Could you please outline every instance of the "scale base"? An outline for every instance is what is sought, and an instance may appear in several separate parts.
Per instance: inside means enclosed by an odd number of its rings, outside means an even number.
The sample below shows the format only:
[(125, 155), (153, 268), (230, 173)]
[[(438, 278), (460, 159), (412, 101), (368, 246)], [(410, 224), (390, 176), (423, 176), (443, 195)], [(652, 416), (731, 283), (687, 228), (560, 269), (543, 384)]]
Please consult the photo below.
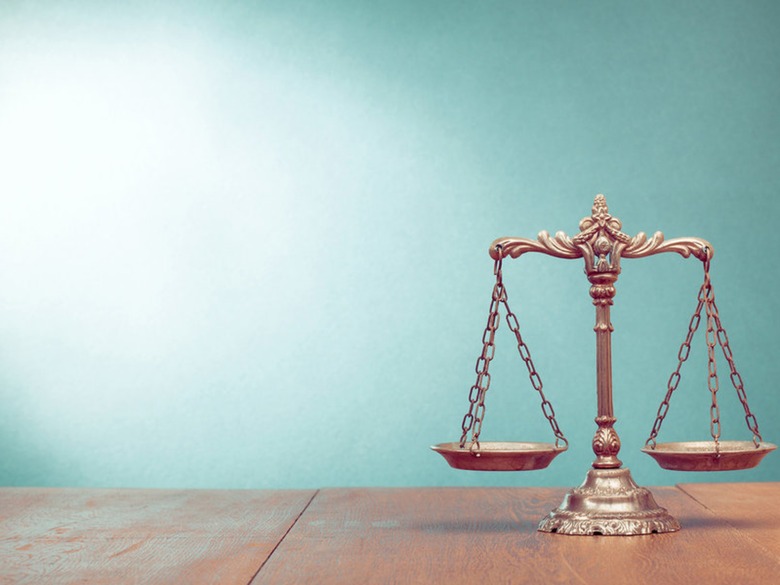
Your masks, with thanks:
[(544, 532), (573, 535), (639, 535), (680, 531), (680, 524), (667, 510), (658, 506), (649, 490), (636, 484), (627, 468), (616, 469), (590, 469), (583, 485), (569, 491), (565, 496), (562, 504), (541, 521), (537, 530)]

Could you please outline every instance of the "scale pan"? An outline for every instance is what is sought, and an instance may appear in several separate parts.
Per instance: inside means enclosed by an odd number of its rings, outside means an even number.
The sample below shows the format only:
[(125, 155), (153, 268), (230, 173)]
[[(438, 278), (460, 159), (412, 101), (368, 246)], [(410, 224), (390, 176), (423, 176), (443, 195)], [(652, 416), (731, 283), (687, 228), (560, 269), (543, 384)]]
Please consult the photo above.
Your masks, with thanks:
[(656, 444), (655, 449), (645, 446), (642, 451), (653, 457), (662, 468), (670, 470), (685, 471), (725, 471), (749, 469), (757, 466), (766, 454), (777, 448), (774, 444), (763, 442), (759, 443), (758, 447), (751, 441), (720, 441), (720, 457), (716, 456), (714, 441), (702, 441), (700, 442), (677, 442)]
[(437, 444), (430, 448), (441, 454), (453, 468), (465, 470), (488, 471), (519, 471), (543, 469), (547, 467), (555, 456), (566, 450), (566, 446), (557, 447), (552, 443), (502, 442), (480, 442), (480, 449), (472, 453), (468, 447), (461, 448), (459, 442)]

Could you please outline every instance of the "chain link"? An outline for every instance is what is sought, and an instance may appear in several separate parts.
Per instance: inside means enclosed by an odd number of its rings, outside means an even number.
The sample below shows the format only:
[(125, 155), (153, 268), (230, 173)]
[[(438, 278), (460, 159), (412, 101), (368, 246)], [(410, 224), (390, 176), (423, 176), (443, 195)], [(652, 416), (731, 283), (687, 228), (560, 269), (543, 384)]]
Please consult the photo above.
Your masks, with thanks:
[[(669, 404), (675, 391), (680, 383), (681, 376), (680, 371), (691, 352), (691, 342), (701, 323), (701, 310), (706, 309), (708, 331), (710, 327), (710, 301), (713, 297), (712, 286), (710, 279), (710, 259), (709, 250), (705, 249), (706, 259), (704, 263), (704, 281), (699, 289), (697, 297), (698, 302), (688, 325), (688, 332), (677, 354), (677, 366), (666, 385), (666, 395), (658, 408), (650, 435), (645, 442), (646, 446), (655, 449), (658, 434), (669, 410)], [(720, 414), (711, 418), (710, 431), (714, 432), (715, 420), (718, 419), (718, 435), (720, 435)], [(717, 393), (717, 373), (714, 369), (714, 360), (708, 362), (708, 371), (715, 374), (715, 388)], [(708, 359), (710, 355), (709, 340), (708, 340)], [(716, 395), (712, 393), (713, 403)], [(708, 383), (712, 383), (711, 376)], [(709, 413), (712, 414), (712, 407)], [(717, 448), (717, 438), (715, 443)]]
[(656, 418), (649, 437), (645, 444), (655, 449), (656, 443), (656, 438), (659, 432), (665, 417), (669, 409), (672, 396), (679, 384), (681, 377), (680, 371), (683, 364), (689, 357), (691, 344), (693, 337), (699, 326), (701, 319), (701, 312), (705, 302), (703, 298), (705, 285), (702, 285), (699, 292), (697, 306), (689, 323), (687, 335), (678, 352), (678, 362), (676, 370), (671, 375), (667, 384), (667, 392), (665, 397), (659, 407)]
[(555, 437), (555, 445), (557, 449), (561, 441), (568, 447), (568, 441), (565, 437), (560, 429), (555, 416), (554, 408), (543, 392), (543, 383), (536, 369), (531, 356), (530, 351), (521, 334), (517, 317), (511, 310), (505, 294), (505, 296), (502, 302), (506, 310), (506, 320), (509, 327), (516, 337), (518, 350), (521, 358), (526, 366), (532, 386), (538, 392), (541, 399), (541, 407), (543, 414), (548, 421)]
[(732, 351), (729, 345), (729, 340), (726, 332), (721, 323), (718, 310), (713, 296), (711, 303), (712, 307), (712, 312), (716, 329), (716, 337), (729, 366), (730, 370), (730, 380), (736, 391), (745, 413), (745, 418), (747, 426), (753, 435), (754, 446), (758, 447), (762, 439), (756, 418), (750, 410), (742, 378), (736, 368)]
[(719, 440), (721, 432), (720, 415), (719, 407), (717, 401), (717, 393), (719, 389), (719, 382), (717, 374), (717, 367), (715, 359), (715, 348), (717, 341), (715, 322), (712, 303), (714, 296), (709, 278), (709, 254), (705, 262), (705, 283), (707, 283), (705, 308), (707, 319), (706, 338), (708, 365), (708, 389), (711, 394), (710, 419), (710, 432), (715, 445), (716, 457), (720, 457)]
[(666, 385), (666, 395), (658, 408), (653, 427), (645, 444), (655, 450), (656, 439), (666, 416), (669, 411), (669, 402), (672, 398), (672, 395), (679, 385), (681, 377), (680, 370), (687, 359), (691, 352), (691, 344), (694, 335), (698, 329), (701, 322), (701, 311), (704, 306), (706, 294), (706, 281), (699, 290), (698, 301), (699, 301), (688, 325), (688, 332), (677, 354), (677, 369), (669, 376), (669, 380)]
[(549, 423), (556, 438), (555, 445), (557, 449), (561, 441), (568, 446), (568, 442), (559, 428), (552, 405), (544, 395), (542, 381), (534, 366), (529, 349), (520, 333), (519, 321), (508, 305), (506, 289), (502, 279), (502, 251), (499, 245), (497, 249), (497, 257), (494, 264), (494, 274), (497, 278), (493, 289), (487, 324), (482, 339), (484, 348), (477, 360), (475, 368), (477, 380), (469, 392), (469, 408), (462, 421), (462, 433), (459, 447), (464, 448), (470, 430), (472, 435), (470, 450), (475, 454), (479, 449), (479, 441), (485, 410), (485, 396), (490, 384), (489, 365), (495, 354), (495, 334), (500, 322), (498, 312), (499, 306), (503, 304), (506, 311), (506, 320), (509, 327), (516, 337), (518, 350), (528, 370), (532, 386), (540, 394), (542, 412)]
[(501, 321), (498, 312), (502, 297), (506, 294), (502, 281), (501, 264), (501, 254), (495, 262), (494, 271), (496, 278), (492, 293), (487, 322), (482, 338), (483, 346), (482, 351), (476, 362), (475, 369), (477, 376), (476, 381), (469, 391), (469, 407), (461, 422), (462, 434), (460, 440), (460, 447), (464, 448), (469, 432), (472, 432), (470, 451), (479, 451), (479, 441), (485, 410), (484, 402), (486, 393), (489, 388), (491, 379), (488, 371), (490, 363), (495, 355), (495, 334)]

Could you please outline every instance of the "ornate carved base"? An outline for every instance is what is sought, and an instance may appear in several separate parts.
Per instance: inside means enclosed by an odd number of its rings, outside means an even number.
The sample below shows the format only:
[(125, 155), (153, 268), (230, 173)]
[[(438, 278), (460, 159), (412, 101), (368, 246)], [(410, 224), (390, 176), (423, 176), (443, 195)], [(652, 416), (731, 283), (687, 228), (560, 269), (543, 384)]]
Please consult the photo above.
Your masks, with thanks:
[(680, 527), (679, 522), (669, 514), (667, 510), (658, 506), (649, 490), (638, 486), (632, 478), (629, 470), (625, 468), (618, 469), (590, 469), (583, 485), (569, 491), (564, 498), (563, 503), (549, 514), (539, 525), (539, 531), (571, 535), (637, 535), (678, 531)]

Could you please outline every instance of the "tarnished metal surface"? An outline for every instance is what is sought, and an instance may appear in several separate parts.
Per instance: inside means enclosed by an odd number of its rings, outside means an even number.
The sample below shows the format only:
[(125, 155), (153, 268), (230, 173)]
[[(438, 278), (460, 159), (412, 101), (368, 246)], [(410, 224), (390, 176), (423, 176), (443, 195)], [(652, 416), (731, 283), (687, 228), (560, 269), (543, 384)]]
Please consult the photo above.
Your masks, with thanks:
[[(553, 238), (547, 232), (540, 232), (536, 240), (521, 238), (499, 238), (491, 244), (489, 252), (495, 263), (496, 278), (487, 326), (483, 335), (483, 352), (476, 362), (477, 382), (471, 389), (469, 410), (463, 420), (461, 441), (434, 446), (454, 468), (477, 470), (514, 470), (543, 469), (560, 451), (559, 440), (566, 442), (557, 426), (552, 408), (542, 392), (541, 382), (520, 335), (517, 320), (506, 304), (506, 292), (501, 279), (501, 260), (507, 256), (516, 258), (527, 252), (535, 252), (566, 259), (583, 258), (595, 312), (597, 428), (591, 444), (596, 457), (583, 485), (567, 492), (562, 504), (541, 522), (538, 530), (572, 535), (635, 535), (679, 531), (679, 523), (657, 504), (649, 490), (638, 486), (617, 457), (622, 444), (614, 427), (611, 336), (613, 328), (610, 318), (622, 258), (639, 258), (672, 251), (686, 258), (693, 256), (704, 263), (705, 279), (699, 293), (697, 307), (689, 324), (687, 336), (678, 353), (678, 366), (669, 380), (666, 396), (658, 410), (657, 417), (644, 451), (654, 457), (663, 468), (681, 470), (727, 470), (753, 467), (776, 446), (762, 442), (756, 419), (749, 409), (742, 379), (735, 366), (727, 335), (721, 324), (709, 276), (713, 247), (708, 241), (695, 237), (666, 240), (660, 231), (649, 238), (642, 232), (633, 237), (623, 233), (620, 220), (610, 215), (604, 195), (597, 195), (593, 204), (592, 215), (581, 220), (578, 234), (572, 237), (558, 231)], [(498, 309), (502, 303), (506, 306), (508, 324), (517, 337), (520, 353), (528, 368), (532, 384), (542, 397), (542, 409), (556, 436), (556, 445), (533, 443), (478, 443), (484, 410), (484, 398), (490, 379), (488, 367), (494, 353), (494, 335), (499, 322)], [(706, 315), (708, 362), (707, 386), (711, 395), (710, 420), (712, 442), (655, 444), (655, 440), (669, 406), (669, 401), (680, 380), (680, 368), (688, 356), (692, 339), (702, 319), (702, 309)], [(719, 388), (715, 356), (715, 345), (720, 346), (729, 366), (730, 378), (744, 409), (747, 426), (753, 434), (753, 442), (720, 441), (720, 414), (716, 396)], [(470, 445), (465, 444), (469, 430), (473, 433)]]
[(604, 252), (609, 252), (611, 256), (612, 271), (620, 272), (620, 258), (640, 258), (666, 252), (675, 252), (686, 258), (693, 255), (703, 261), (705, 257), (703, 253), (704, 248), (714, 249), (708, 241), (694, 237), (676, 238), (666, 241), (664, 234), (658, 230), (649, 240), (644, 232), (640, 232), (632, 238), (620, 231), (622, 227), (620, 220), (609, 215), (605, 197), (600, 194), (595, 197), (592, 216), (581, 219), (579, 226), (581, 232), (571, 238), (560, 230), (552, 238), (547, 231), (540, 231), (536, 241), (520, 237), (498, 238), (490, 245), (489, 252), (494, 259), (500, 255), (516, 258), (525, 253), (536, 252), (567, 259), (585, 258), (587, 267), (597, 268), (596, 256), (601, 254), (596, 252), (592, 244), (598, 237), (602, 238)]
[(751, 441), (721, 441), (717, 444), (713, 441), (702, 441), (698, 442), (679, 442), (661, 443), (651, 447), (647, 446), (641, 450), (653, 457), (663, 469), (682, 471), (725, 471), (749, 469), (757, 466), (766, 455), (777, 448), (774, 444), (763, 442), (756, 445)]
[(539, 531), (571, 535), (636, 535), (672, 532), (680, 529), (680, 523), (669, 514), (667, 510), (659, 506), (648, 489), (637, 486), (627, 468), (619, 469), (591, 469), (582, 485), (569, 491), (566, 495), (562, 504), (540, 522)]
[(461, 447), (457, 441), (433, 446), (430, 448), (441, 454), (453, 468), (465, 470), (486, 471), (523, 471), (543, 469), (548, 467), (553, 458), (567, 449), (566, 445), (558, 446), (548, 443), (506, 442), (482, 442), (478, 451), (474, 451), (468, 447)]

